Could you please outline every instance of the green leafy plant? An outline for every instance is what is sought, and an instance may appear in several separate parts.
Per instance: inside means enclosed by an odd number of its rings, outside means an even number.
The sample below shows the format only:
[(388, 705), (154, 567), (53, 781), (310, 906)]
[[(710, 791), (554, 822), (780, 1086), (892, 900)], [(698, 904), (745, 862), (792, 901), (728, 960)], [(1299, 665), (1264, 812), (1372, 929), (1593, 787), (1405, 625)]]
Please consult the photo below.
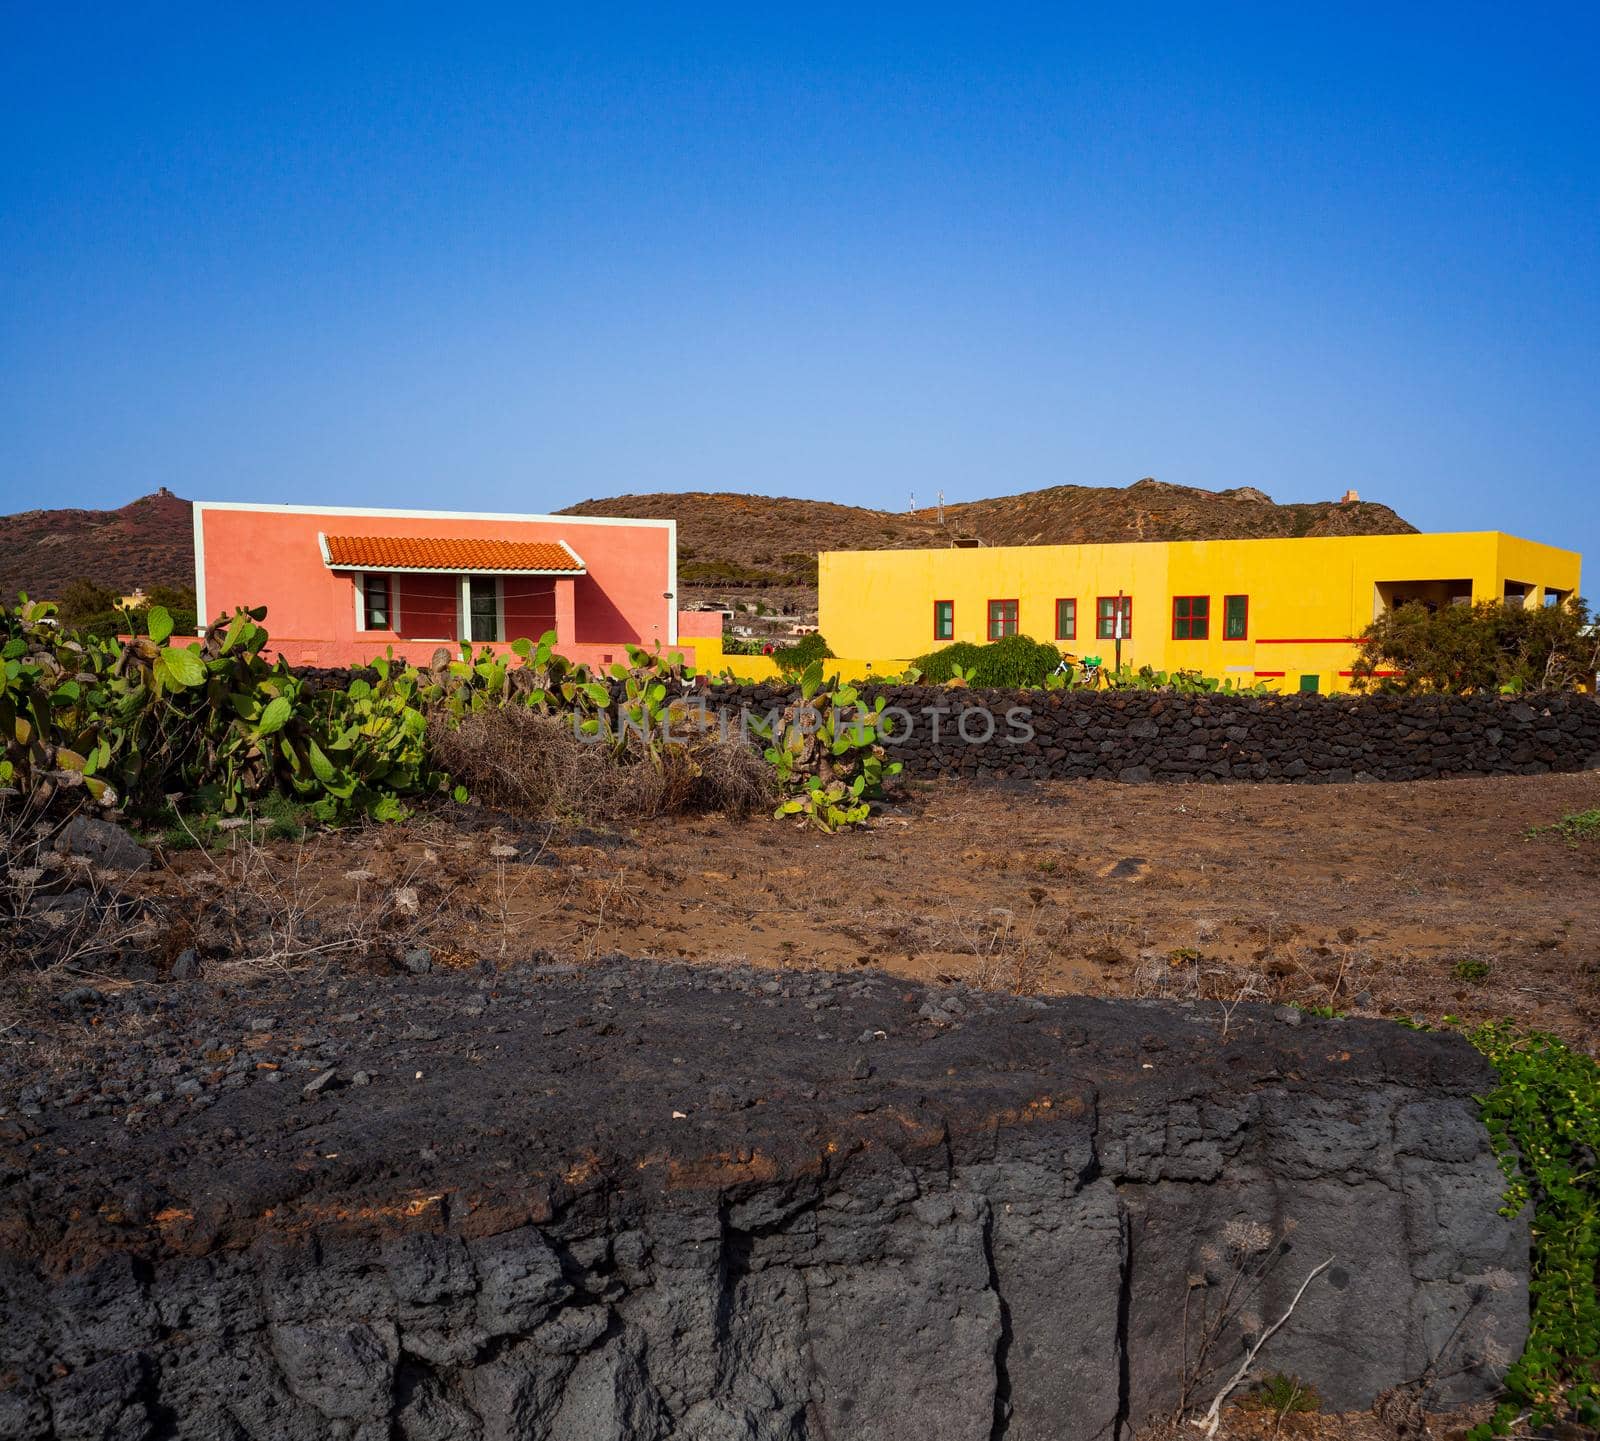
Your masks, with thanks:
[(1566, 1420), (1566, 1412), (1586, 1427), (1600, 1426), (1600, 1174), (1600, 1066), (1543, 1032), (1519, 1033), (1507, 1022), (1476, 1027), (1467, 1037), (1494, 1065), (1498, 1084), (1479, 1104), (1507, 1184), (1501, 1214), (1513, 1216), (1532, 1203), (1531, 1326), (1524, 1352), (1504, 1376), (1505, 1399), (1473, 1436), (1506, 1435), (1523, 1417), (1534, 1428)]
[(1233, 679), (1208, 677), (1197, 671), (1179, 670), (1169, 672), (1146, 666), (1135, 669), (1127, 665), (1106, 675), (1105, 681), (1112, 689), (1162, 691), (1170, 691), (1182, 694), (1205, 694), (1214, 693), (1256, 695), (1271, 694), (1270, 688), (1261, 682), (1244, 683)]
[(91, 638), (80, 640), (55, 624), (55, 606), (23, 597), (16, 608), (0, 607), (0, 774), (0, 786), (19, 791), (32, 802), (46, 805), (61, 791), (82, 791), (93, 804), (109, 808), (119, 803), (119, 792), (107, 775), (113, 751), (113, 735), (106, 733), (100, 712), (112, 665), (108, 644)]
[[(616, 766), (652, 766), (663, 781), (651, 794), (712, 797), (764, 791), (708, 741), (710, 723), (695, 675), (678, 654), (628, 647), (628, 658), (599, 673), (558, 654), (553, 631), (503, 650), (442, 649), (425, 668), (381, 658), (342, 687), (312, 688), (281, 660), (268, 662), (264, 610), (240, 610), (210, 627), (204, 639), (177, 643), (173, 615), (158, 604), (147, 612), (147, 633), (122, 641), (59, 627), (50, 607), (24, 599), (18, 607), (0, 609), (0, 784), (46, 806), (62, 791), (169, 828), (175, 843), (213, 843), (222, 817), (265, 818), (269, 834), (293, 834), (309, 819), (334, 824), (359, 815), (387, 821), (405, 816), (408, 798), (445, 793), (467, 798), (431, 760), (430, 723), (448, 729), (485, 710), (518, 707), (571, 724), (573, 737), (603, 749)], [(899, 765), (886, 763), (880, 740), (882, 697), (868, 708), (853, 687), (824, 689), (820, 656), (801, 676), (802, 702), (765, 741), (783, 799), (779, 814), (798, 815), (828, 832), (862, 821)]]
[(817, 776), (807, 777), (799, 790), (781, 801), (775, 813), (776, 818), (794, 816), (828, 834), (865, 821), (870, 817), (870, 804), (863, 798), (859, 777), (848, 785), (840, 780), (825, 782)]
[(1491, 969), (1489, 963), (1481, 959), (1467, 958), (1457, 962), (1452, 969), (1452, 974), (1455, 979), (1466, 982), (1479, 983), (1488, 979)]
[(398, 796), (436, 788), (423, 748), (424, 719), (415, 711), (413, 683), (383, 674), (378, 687), (359, 680), (346, 689), (312, 694), (283, 661), (265, 661), (264, 610), (240, 610), (211, 628), (205, 640), (173, 645), (174, 619), (162, 605), (149, 608), (146, 633), (123, 642), (53, 625), (52, 608), (23, 599), (19, 607), (0, 609), (0, 784), (15, 787), (36, 804), (48, 804), (62, 791), (77, 791), (97, 806), (149, 814), (166, 809), (166, 796), (214, 791), (221, 814), (238, 815), (249, 803), (277, 792), (330, 822), (359, 814), (391, 819), (404, 811)]
[(800, 679), (800, 699), (786, 707), (770, 726), (763, 722), (754, 727), (768, 743), (764, 755), (773, 766), (781, 798), (775, 816), (793, 816), (829, 834), (869, 819), (871, 801), (882, 796), (885, 780), (901, 772), (900, 762), (887, 762), (882, 742), (885, 699), (880, 695), (868, 706), (854, 687), (823, 688), (823, 663), (814, 660)]
[(1556, 835), (1572, 847), (1584, 842), (1600, 842), (1600, 807), (1584, 811), (1570, 813), (1550, 825), (1531, 828), (1527, 834), (1531, 838), (1549, 835)]
[(1316, 1389), (1296, 1376), (1281, 1372), (1274, 1372), (1263, 1377), (1243, 1399), (1242, 1404), (1248, 1408), (1271, 1412), (1280, 1419), (1291, 1414), (1308, 1414), (1320, 1410), (1321, 1399)]

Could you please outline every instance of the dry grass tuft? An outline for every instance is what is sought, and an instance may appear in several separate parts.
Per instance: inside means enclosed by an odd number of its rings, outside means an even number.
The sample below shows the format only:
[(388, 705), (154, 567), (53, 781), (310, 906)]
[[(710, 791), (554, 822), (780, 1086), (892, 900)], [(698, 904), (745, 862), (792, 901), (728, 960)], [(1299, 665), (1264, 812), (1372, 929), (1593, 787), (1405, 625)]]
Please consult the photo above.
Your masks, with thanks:
[(82, 858), (57, 854), (51, 842), (71, 813), (44, 816), (19, 801), (0, 805), (0, 975), (25, 974), (31, 982), (95, 976), (130, 952), (140, 955), (152, 942), (159, 928), (158, 919), (127, 895), (125, 877), (98, 869)]
[(619, 759), (605, 745), (586, 743), (575, 735), (569, 721), (514, 706), (476, 712), (453, 724), (439, 717), (430, 725), (429, 742), (435, 761), (479, 801), (530, 818), (581, 821), (612, 821), (717, 811), (738, 819), (774, 805), (774, 786), (768, 765), (744, 741), (705, 730), (680, 743), (659, 747), (654, 757), (629, 755)]
[(174, 877), (182, 906), (169, 906), (166, 949), (192, 945), (205, 954), (229, 958), (206, 966), (208, 974), (220, 969), (270, 966), (284, 971), (335, 961), (361, 961), (400, 953), (420, 936), (430, 915), (420, 914), (416, 900), (420, 872), (415, 869), (399, 878), (399, 884), (357, 884), (354, 895), (342, 894), (335, 905), (329, 897), (339, 871), (334, 861), (339, 849), (335, 836), (315, 836), (277, 847), (262, 845), (248, 829), (232, 833), (222, 855), (201, 851), (204, 866)]

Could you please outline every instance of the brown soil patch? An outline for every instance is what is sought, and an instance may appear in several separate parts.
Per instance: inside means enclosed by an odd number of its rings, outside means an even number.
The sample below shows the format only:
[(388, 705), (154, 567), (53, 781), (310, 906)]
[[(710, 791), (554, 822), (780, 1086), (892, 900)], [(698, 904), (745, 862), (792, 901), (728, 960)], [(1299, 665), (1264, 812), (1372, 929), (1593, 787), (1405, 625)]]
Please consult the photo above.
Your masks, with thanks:
[[(497, 813), (451, 807), (409, 823), (264, 846), (252, 859), (250, 886), (277, 895), (279, 960), (293, 963), (297, 924), (330, 955), (396, 956), (405, 945), (429, 945), (438, 965), (515, 964), (530, 957), (582, 962), (609, 954), (843, 971), (871, 966), (923, 980), (972, 982), (1018, 992), (1283, 1001), (1353, 1013), (1482, 1020), (1502, 1016), (1555, 1031), (1593, 1054), (1600, 1034), (1600, 846), (1528, 834), (1568, 813), (1600, 806), (1600, 776), (1544, 776), (1386, 785), (1141, 787), (1070, 781), (1007, 789), (948, 783), (920, 786), (861, 832), (831, 838), (770, 820), (658, 819), (613, 834), (524, 823)], [(245, 866), (192, 852), (172, 855), (140, 888), (187, 887), (197, 900), (192, 939), (204, 948)], [(368, 926), (370, 946), (330, 947), (328, 926)], [(218, 955), (249, 940), (219, 934), (209, 939)]]

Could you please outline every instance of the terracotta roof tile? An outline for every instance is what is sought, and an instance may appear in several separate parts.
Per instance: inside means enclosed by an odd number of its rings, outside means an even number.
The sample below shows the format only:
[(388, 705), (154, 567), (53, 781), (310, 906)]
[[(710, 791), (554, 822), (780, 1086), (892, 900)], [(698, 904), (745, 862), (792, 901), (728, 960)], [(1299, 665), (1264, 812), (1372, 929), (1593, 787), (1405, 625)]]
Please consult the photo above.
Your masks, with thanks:
[(584, 573), (583, 561), (563, 542), (440, 537), (327, 536), (323, 539), (328, 565), (339, 568), (511, 572), (535, 572)]

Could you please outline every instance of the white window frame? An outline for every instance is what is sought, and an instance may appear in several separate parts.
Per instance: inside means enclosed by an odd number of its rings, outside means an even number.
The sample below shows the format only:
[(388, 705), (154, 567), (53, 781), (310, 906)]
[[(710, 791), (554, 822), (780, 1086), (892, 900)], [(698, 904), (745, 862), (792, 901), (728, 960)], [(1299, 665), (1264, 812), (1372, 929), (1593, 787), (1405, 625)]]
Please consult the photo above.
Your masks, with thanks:
[(365, 587), (368, 571), (356, 571), (352, 573), (354, 584), (355, 626), (357, 633), (370, 633), (375, 630), (385, 634), (398, 634), (400, 630), (400, 581), (398, 576), (390, 572), (371, 572), (370, 574), (383, 575), (387, 582), (389, 621), (388, 627), (373, 627), (368, 624), (368, 615)]
[[(504, 599), (504, 577), (500, 575), (490, 575), (467, 573), (460, 576), (458, 591), (458, 638), (471, 644), (503, 644), (506, 633)], [(489, 642), (473, 641), (471, 635), (471, 582), (475, 579), (489, 579), (493, 581), (495, 589), (497, 639)]]

